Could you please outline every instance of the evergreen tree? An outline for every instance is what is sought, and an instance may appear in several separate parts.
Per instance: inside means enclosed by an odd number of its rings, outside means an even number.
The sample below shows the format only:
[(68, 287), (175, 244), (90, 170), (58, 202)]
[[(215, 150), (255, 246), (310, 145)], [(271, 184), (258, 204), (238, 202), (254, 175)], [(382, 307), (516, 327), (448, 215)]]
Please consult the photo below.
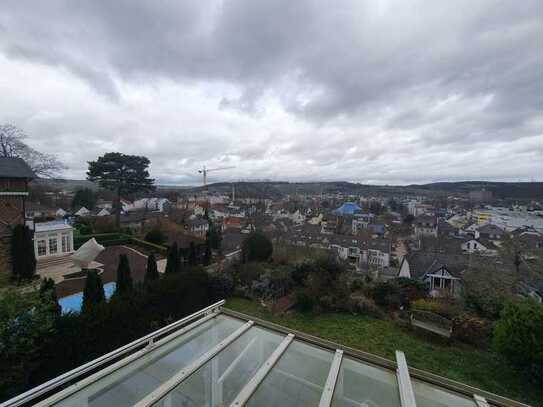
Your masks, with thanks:
[(18, 281), (31, 279), (34, 275), (36, 270), (36, 262), (34, 250), (34, 245), (32, 239), (32, 231), (25, 225), (16, 225), (13, 229), (11, 239), (11, 249), (12, 269), (13, 277)]
[(154, 189), (154, 180), (149, 177), (148, 168), (150, 164), (149, 159), (143, 156), (128, 155), (116, 152), (112, 152), (100, 157), (95, 161), (90, 161), (87, 174), (87, 179), (93, 182), (97, 182), (103, 188), (116, 192), (115, 208), (116, 222), (117, 229), (120, 227), (121, 199), (122, 195), (127, 193), (148, 192)]
[(211, 222), (209, 223), (208, 236), (207, 238), (212, 250), (213, 249), (216, 250), (220, 252), (221, 251), (222, 243), (222, 234), (220, 228), (215, 225), (215, 224)]
[(244, 263), (254, 261), (265, 261), (269, 259), (272, 255), (273, 251), (273, 245), (270, 239), (262, 232), (257, 230), (257, 231), (250, 232), (242, 243), (242, 262)]
[(165, 272), (167, 274), (180, 272), (180, 266), (179, 251), (178, 247), (177, 242), (175, 242), (169, 247), (167, 255), (167, 262)]
[(144, 277), (144, 283), (149, 283), (149, 282), (158, 280), (160, 276), (158, 270), (156, 260), (153, 254), (152, 254), (148, 256), (146, 273)]
[(49, 305), (52, 313), (60, 317), (61, 312), (61, 308), (58, 302), (54, 280), (50, 278), (46, 278), (41, 281), (39, 292), (40, 299), (45, 303)]
[(209, 239), (210, 235), (209, 230), (208, 231), (206, 234), (205, 254), (204, 255), (204, 265), (207, 266), (212, 263), (211, 262), (212, 256), (212, 252)]
[(116, 288), (115, 294), (121, 295), (131, 291), (133, 287), (133, 283), (130, 271), (130, 267), (128, 257), (126, 254), (121, 254), (119, 259), (119, 263), (117, 271), (117, 275)]
[(103, 287), (102, 281), (96, 270), (87, 270), (87, 276), (85, 286), (83, 293), (83, 297), (82, 310), (83, 313), (89, 312), (95, 305), (105, 302), (105, 295)]
[(196, 265), (197, 261), (196, 247), (193, 241), (191, 241), (190, 244), (189, 250), (188, 263), (189, 267)]

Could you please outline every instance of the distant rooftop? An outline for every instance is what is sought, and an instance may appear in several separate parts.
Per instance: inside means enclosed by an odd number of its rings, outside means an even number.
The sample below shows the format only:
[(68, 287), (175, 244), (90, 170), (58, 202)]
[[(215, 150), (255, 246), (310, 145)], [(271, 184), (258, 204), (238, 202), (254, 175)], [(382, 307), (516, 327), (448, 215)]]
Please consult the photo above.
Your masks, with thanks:
[(336, 209), (335, 213), (338, 215), (352, 215), (357, 211), (363, 210), (355, 203), (351, 202), (347, 202), (343, 204), (343, 205)]

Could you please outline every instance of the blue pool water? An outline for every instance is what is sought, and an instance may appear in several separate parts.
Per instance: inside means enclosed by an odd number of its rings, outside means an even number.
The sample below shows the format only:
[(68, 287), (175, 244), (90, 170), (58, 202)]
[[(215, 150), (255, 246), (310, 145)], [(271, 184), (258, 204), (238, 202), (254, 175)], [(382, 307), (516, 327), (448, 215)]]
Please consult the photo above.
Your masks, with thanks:
[[(83, 291), (75, 294), (59, 299), (59, 304), (61, 307), (63, 314), (70, 312), (80, 312), (81, 310), (83, 298)], [(112, 282), (104, 285), (104, 292), (107, 301), (112, 296), (115, 290), (116, 286), (116, 282)]]

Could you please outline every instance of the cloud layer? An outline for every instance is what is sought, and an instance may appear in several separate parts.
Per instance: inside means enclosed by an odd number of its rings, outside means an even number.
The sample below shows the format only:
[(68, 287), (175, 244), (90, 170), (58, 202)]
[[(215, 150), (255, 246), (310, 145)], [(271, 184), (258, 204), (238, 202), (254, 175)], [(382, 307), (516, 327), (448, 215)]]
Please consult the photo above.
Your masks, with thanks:
[(264, 179), (312, 180), (346, 180), (377, 183), (401, 183), (467, 179), (515, 180), (537, 179), (543, 168), (543, 2), (528, 0), (519, 3), (490, 1), (419, 1), (385, 0), (379, 2), (286, 0), (262, 1), (203, 0), (198, 2), (70, 1), (41, 2), (10, 0), (0, 3), (0, 93), (0, 122), (10, 122), (26, 130), (34, 147), (48, 153), (56, 153), (69, 167), (66, 177), (83, 178), (87, 161), (110, 150), (150, 156), (153, 176), (166, 183), (198, 183), (196, 170), (203, 165), (237, 167), (211, 176), (211, 180)]

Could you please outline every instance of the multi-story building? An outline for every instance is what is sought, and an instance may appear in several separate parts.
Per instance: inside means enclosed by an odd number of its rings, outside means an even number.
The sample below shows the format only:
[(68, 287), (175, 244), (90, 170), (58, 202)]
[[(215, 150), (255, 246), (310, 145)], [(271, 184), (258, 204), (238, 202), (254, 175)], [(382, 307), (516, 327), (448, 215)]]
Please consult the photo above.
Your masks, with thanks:
[(9, 273), (10, 255), (10, 240), (12, 227), (18, 224), (24, 224), (25, 220), (25, 202), (28, 195), (28, 182), (34, 178), (34, 174), (30, 167), (21, 158), (8, 158), (2, 157), (0, 160), (0, 274)]

